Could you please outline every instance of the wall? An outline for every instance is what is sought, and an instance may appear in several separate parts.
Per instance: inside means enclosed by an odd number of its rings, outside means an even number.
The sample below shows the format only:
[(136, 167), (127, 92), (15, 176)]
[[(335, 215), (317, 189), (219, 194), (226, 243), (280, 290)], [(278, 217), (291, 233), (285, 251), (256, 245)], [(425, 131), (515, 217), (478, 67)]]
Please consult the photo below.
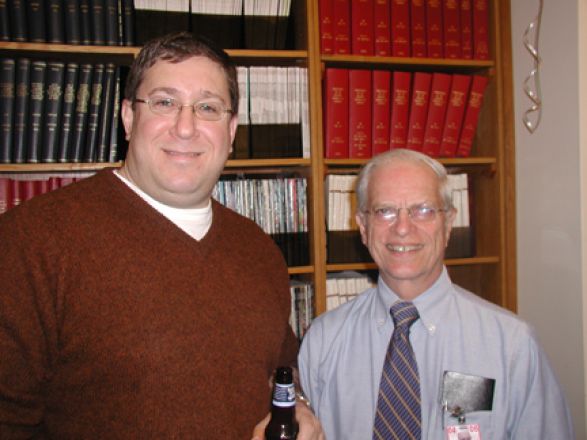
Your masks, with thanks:
[(518, 275), (518, 313), (536, 328), (538, 336), (556, 371), (571, 407), (578, 440), (585, 439), (585, 396), (583, 310), (584, 284), (582, 245), (582, 212), (587, 201), (581, 190), (582, 180), (581, 168), (587, 148), (582, 139), (580, 115), (579, 78), (587, 78), (587, 69), (580, 76), (579, 55), (579, 20), (585, 0), (544, 1), (539, 47), (542, 58), (541, 77), (543, 101), (542, 120), (536, 132), (531, 135), (522, 124), (522, 116), (530, 104), (523, 91), (523, 81), (532, 69), (531, 58), (523, 46), (523, 32), (537, 14), (539, 5), (538, 0), (511, 0), (515, 101)]

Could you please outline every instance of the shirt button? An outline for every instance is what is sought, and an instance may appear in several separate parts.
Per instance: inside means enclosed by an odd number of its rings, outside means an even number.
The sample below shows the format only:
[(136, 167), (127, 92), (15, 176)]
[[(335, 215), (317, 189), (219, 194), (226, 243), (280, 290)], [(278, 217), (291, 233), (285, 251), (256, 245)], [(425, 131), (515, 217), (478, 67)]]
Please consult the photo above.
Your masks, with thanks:
[(430, 325), (428, 328), (428, 330), (430, 334), (434, 334), (436, 330), (436, 326), (434, 325)]

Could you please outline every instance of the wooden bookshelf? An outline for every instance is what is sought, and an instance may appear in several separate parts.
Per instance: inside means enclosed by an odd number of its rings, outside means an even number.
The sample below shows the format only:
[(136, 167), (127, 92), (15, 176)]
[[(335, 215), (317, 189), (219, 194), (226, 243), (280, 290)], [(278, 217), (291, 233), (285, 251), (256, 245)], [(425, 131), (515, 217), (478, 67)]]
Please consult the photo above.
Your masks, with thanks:
[[(315, 288), (315, 310), (319, 314), (326, 310), (326, 273), (348, 270), (374, 270), (373, 263), (339, 264), (327, 264), (324, 194), (324, 176), (330, 172), (358, 170), (365, 161), (324, 159), (323, 139), (322, 76), (326, 67), (362, 68), (395, 70), (467, 73), (481, 73), (491, 76), (492, 80), (487, 90), (472, 156), (468, 158), (453, 158), (440, 160), (450, 169), (463, 169), (473, 176), (473, 211), (476, 255), (472, 258), (454, 259), (445, 261), (453, 280), (483, 297), (512, 310), (516, 311), (515, 166), (510, 19), (510, 0), (490, 0), (490, 31), (492, 58), (486, 61), (326, 55), (320, 53), (318, 1), (301, 0), (293, 3), (295, 46), (293, 50), (252, 50), (232, 49), (226, 50), (241, 65), (302, 65), (308, 68), (311, 158), (230, 160), (225, 172), (254, 173), (264, 170), (271, 172), (294, 169), (308, 178), (308, 199), (310, 242), (310, 262), (308, 266), (290, 268), (290, 274), (312, 280)], [(138, 52), (138, 47), (86, 46), (1, 42), (0, 56), (56, 57), (81, 61), (101, 62), (106, 60), (127, 66)], [(105, 167), (120, 166), (121, 163), (91, 164), (79, 163), (61, 164), (0, 164), (0, 173), (36, 173), (94, 171)]]

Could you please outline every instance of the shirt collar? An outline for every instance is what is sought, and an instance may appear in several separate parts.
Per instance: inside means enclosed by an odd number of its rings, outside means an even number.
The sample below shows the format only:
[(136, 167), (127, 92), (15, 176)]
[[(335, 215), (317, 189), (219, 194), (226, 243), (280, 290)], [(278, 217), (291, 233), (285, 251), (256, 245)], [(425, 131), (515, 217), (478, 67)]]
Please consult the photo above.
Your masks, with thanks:
[[(427, 330), (429, 334), (434, 334), (442, 316), (445, 314), (443, 304), (448, 304), (452, 283), (445, 266), (441, 274), (431, 287), (418, 296), (412, 301), (418, 310), (420, 318), (414, 325), (422, 325)], [(375, 311), (375, 318), (377, 323), (385, 322), (389, 319), (391, 322), (390, 308), (395, 302), (401, 299), (392, 289), (388, 287), (380, 276), (379, 277), (377, 286), (378, 306)]]

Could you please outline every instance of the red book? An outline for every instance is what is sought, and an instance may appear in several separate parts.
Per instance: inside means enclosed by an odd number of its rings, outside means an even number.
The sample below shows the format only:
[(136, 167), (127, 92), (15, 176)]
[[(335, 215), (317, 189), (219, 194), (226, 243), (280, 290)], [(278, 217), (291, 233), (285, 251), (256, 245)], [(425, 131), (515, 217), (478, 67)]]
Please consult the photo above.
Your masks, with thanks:
[(472, 20), (473, 38), (474, 59), (483, 60), (489, 59), (489, 36), (488, 32), (489, 22), (489, 0), (473, 0)]
[(350, 0), (332, 0), (334, 21), (333, 33), (334, 39), (334, 54), (351, 54), (351, 23)]
[(372, 156), (390, 149), (390, 135), (391, 99), (390, 95), (391, 81), (391, 71), (373, 70), (372, 75), (373, 86), (372, 99)]
[(10, 179), (11, 195), (12, 196), (10, 202), (9, 200), (9, 204), (8, 209), (13, 208), (21, 204), (22, 200), (22, 189), (20, 183), (20, 181), (12, 179)]
[(372, 75), (370, 70), (365, 70), (353, 69), (349, 71), (349, 158), (371, 158), (372, 126)]
[(460, 0), (460, 12), (461, 34), (461, 40), (462, 58), (467, 59), (472, 59), (473, 55), (473, 47), (472, 24), (472, 0)]
[(72, 177), (60, 177), (59, 179), (60, 187), (64, 187), (74, 182), (74, 178)]
[(444, 56), (443, 30), (442, 13), (442, 7), (441, 0), (426, 0), (426, 24), (427, 46), (427, 56), (430, 58), (443, 58)]
[(411, 72), (405, 72), (393, 71), (392, 90), (391, 112), (390, 131), (390, 149), (401, 148), (406, 148), (407, 139), (411, 90)]
[(410, 3), (411, 37), (411, 51), (412, 57), (420, 58), (427, 56), (426, 18), (426, 9), (425, 0), (411, 0)]
[(424, 72), (415, 72), (414, 77), (410, 110), (406, 148), (416, 150), (422, 150), (429, 102), (430, 87), (432, 74)]
[(391, 0), (391, 8), (390, 12), (391, 16), (391, 46), (392, 56), (399, 57), (410, 57), (410, 5), (408, 0)]
[(374, 54), (374, 7), (373, 0), (353, 0), (351, 3), (351, 21), (352, 25), (351, 29), (352, 45), (351, 43), (352, 54), (363, 55), (369, 56)]
[(325, 122), (324, 126), (325, 138), (325, 158), (349, 158), (349, 152), (349, 72), (347, 69), (327, 68), (325, 74), (324, 99), (324, 114)]
[(476, 132), (479, 115), (483, 101), (484, 93), (489, 80), (489, 78), (484, 76), (475, 75), (473, 77), (465, 113), (457, 151), (457, 156), (464, 157), (468, 157), (471, 152), (474, 137)]
[(374, 45), (375, 55), (380, 56), (391, 56), (391, 43), (390, 20), (390, 0), (374, 0)]
[(448, 101), (444, 127), (440, 147), (440, 157), (455, 157), (460, 133), (462, 126), (463, 118), (472, 77), (469, 75), (464, 75), (454, 74), (452, 80), (451, 89)]
[(460, 8), (459, 0), (443, 0), (443, 30), (444, 52), (444, 57), (450, 59), (458, 59), (462, 58), (461, 39)]
[(30, 199), (39, 194), (38, 182), (33, 180), (22, 180), (19, 182), (20, 186), (21, 201), (24, 202)]
[(432, 157), (438, 157), (440, 152), (440, 146), (445, 119), (447, 104), (450, 91), (452, 77), (450, 74), (438, 73), (433, 73), (429, 102), (429, 105), (423, 144), (422, 151), (426, 154)]
[(322, 54), (334, 54), (334, 38), (333, 34), (334, 30), (333, 4), (333, 0), (319, 0), (319, 17), (320, 45)]
[(10, 179), (2, 177), (0, 177), (0, 214), (4, 213), (8, 210), (11, 196), (11, 186)]
[(52, 191), (59, 188), (61, 183), (59, 177), (50, 177), (49, 180), (49, 191)]

